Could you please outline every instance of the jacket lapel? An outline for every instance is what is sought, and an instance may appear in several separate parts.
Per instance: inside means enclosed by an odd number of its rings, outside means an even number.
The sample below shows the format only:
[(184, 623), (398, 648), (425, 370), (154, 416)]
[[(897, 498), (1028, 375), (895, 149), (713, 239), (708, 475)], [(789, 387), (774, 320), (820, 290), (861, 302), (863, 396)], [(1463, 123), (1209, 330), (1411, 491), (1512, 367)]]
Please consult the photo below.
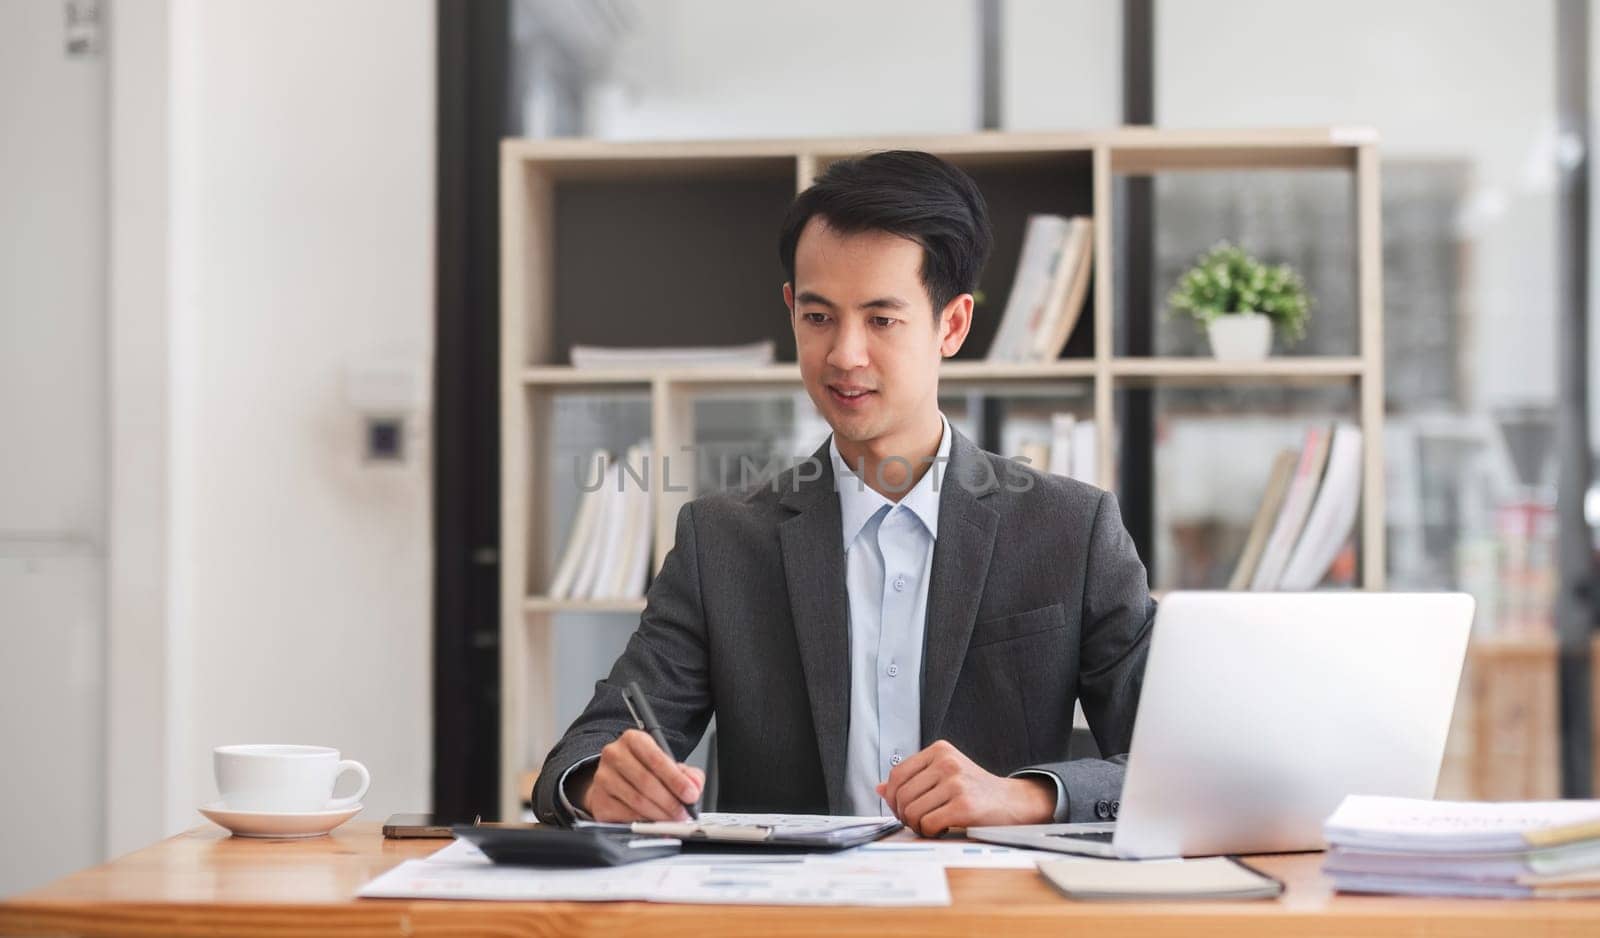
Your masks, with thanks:
[(1000, 487), (991, 461), (976, 445), (952, 428), (953, 437), (949, 464), (941, 486), (938, 533), (934, 549), (927, 602), (920, 727), (923, 747), (933, 743), (939, 736), (967, 652), (994, 547), (998, 515), (981, 501)]
[(779, 523), (778, 530), (792, 616), (810, 703), (830, 809), (838, 811), (844, 807), (847, 738), (850, 689), (850, 659), (845, 564), (842, 546), (842, 526), (828, 443), (811, 457), (821, 468), (821, 476), (809, 482), (794, 482), (780, 503), (797, 514)]

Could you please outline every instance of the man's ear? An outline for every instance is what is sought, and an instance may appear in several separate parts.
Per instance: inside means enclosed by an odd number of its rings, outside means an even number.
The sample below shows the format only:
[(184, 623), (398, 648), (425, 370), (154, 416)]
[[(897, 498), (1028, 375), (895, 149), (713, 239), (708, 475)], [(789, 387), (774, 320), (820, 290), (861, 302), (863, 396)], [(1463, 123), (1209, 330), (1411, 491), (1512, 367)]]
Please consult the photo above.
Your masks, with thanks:
[(784, 279), (784, 306), (789, 307), (789, 328), (800, 328), (795, 323), (795, 285)]
[(975, 302), (972, 293), (963, 293), (952, 299), (942, 312), (939, 321), (941, 357), (948, 358), (954, 356), (962, 346), (970, 330)]

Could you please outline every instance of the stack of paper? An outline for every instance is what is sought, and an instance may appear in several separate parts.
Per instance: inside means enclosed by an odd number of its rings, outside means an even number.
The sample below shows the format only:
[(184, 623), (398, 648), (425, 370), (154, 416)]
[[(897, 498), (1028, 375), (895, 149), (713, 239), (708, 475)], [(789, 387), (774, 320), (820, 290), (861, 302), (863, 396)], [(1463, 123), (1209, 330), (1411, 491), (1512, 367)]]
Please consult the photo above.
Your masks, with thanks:
[(364, 898), (400, 898), (527, 901), (637, 901), (722, 904), (894, 906), (949, 906), (950, 896), (942, 865), (923, 859), (908, 862), (872, 856), (768, 854), (729, 856), (689, 854), (617, 866), (586, 869), (557, 869), (493, 864), (469, 843), (460, 840), (426, 859), (405, 861), (362, 887), (357, 894)]
[(1565, 898), (1600, 897), (1600, 801), (1500, 802), (1449, 802), (1351, 795), (1325, 823), (1324, 834), (1330, 848), (1324, 867), (1338, 889), (1346, 892), (1513, 898)]

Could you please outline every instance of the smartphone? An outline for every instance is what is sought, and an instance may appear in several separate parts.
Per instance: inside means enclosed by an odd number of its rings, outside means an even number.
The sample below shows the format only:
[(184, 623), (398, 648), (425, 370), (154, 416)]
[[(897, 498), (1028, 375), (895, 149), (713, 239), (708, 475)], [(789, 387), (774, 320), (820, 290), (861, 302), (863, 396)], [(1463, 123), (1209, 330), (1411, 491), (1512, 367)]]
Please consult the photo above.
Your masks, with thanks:
[(383, 836), (388, 839), (402, 839), (425, 838), (453, 839), (451, 828), (455, 826), (478, 826), (480, 822), (479, 816), (463, 819), (430, 813), (392, 814), (385, 822), (382, 829)]

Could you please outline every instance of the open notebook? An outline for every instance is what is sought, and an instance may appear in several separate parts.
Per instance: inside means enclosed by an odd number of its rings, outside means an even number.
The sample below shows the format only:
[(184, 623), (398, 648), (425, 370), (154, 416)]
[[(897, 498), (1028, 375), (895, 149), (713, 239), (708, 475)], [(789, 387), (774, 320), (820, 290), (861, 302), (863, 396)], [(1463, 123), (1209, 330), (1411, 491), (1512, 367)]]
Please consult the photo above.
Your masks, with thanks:
[(636, 822), (629, 824), (612, 824), (579, 821), (575, 826), (630, 830), (637, 834), (679, 838), (688, 847), (695, 844), (715, 844), (721, 847), (744, 845), (766, 847), (785, 847), (829, 850), (846, 848), (873, 841), (900, 828), (902, 824), (894, 817), (773, 814), (746, 814), (707, 812), (696, 821), (672, 822)]

